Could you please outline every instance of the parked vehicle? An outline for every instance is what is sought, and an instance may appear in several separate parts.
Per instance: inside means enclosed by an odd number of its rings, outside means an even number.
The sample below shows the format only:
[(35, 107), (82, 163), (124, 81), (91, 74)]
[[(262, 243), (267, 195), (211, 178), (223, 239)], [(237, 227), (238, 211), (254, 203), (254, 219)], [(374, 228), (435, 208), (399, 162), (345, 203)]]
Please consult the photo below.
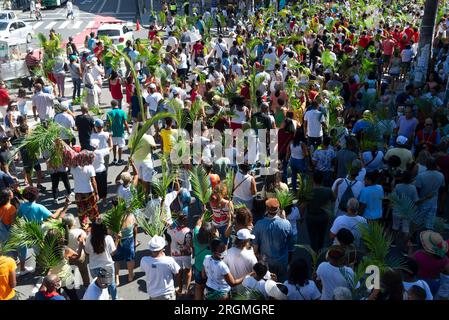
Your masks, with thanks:
[(26, 23), (22, 20), (0, 20), (0, 39), (17, 38), (26, 39), (27, 43), (31, 42), (34, 35), (34, 31), (31, 25)]

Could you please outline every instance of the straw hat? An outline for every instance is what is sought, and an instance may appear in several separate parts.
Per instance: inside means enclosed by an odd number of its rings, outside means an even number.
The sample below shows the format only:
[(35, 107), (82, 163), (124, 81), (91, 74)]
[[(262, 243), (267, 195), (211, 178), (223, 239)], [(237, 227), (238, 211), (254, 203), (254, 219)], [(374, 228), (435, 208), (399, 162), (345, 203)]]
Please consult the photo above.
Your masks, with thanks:
[(437, 255), (441, 257), (445, 256), (448, 250), (448, 244), (439, 233), (429, 230), (420, 233), (420, 237), (423, 248), (426, 252)]

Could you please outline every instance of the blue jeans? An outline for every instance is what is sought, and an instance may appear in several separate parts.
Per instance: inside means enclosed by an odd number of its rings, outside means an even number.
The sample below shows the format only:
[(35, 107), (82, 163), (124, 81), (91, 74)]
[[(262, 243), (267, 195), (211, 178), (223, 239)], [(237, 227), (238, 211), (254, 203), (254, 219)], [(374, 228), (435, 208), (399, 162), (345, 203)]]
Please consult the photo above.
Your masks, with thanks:
[(228, 244), (229, 238), (228, 239), (225, 235), (225, 232), (227, 228), (227, 225), (225, 225), (221, 227), (217, 227), (218, 233), (219, 231), (219, 236), (221, 240), (222, 241), (226, 244)]
[(301, 174), (305, 173), (306, 169), (307, 169), (305, 159), (302, 159), (290, 158), (290, 164), (292, 176), (292, 187), (295, 192), (297, 189), (297, 177), (298, 173), (302, 173)]
[[(115, 274), (114, 265), (112, 265), (112, 272), (113, 276), (112, 280), (112, 284), (108, 286), (108, 291), (111, 296), (112, 300), (117, 300), (117, 288), (115, 282)], [(95, 269), (90, 269), (90, 271), (92, 278), (94, 278), (98, 277), (100, 269), (101, 268), (93, 268)]]
[(437, 208), (434, 204), (425, 202), (423, 203), (422, 203), (419, 209), (419, 223), (423, 223), (428, 230), (433, 230), (434, 226), (434, 220), (436, 215), (437, 209)]
[(75, 99), (76, 97), (80, 97), (81, 93), (81, 79), (78, 79), (72, 78), (73, 87), (73, 91), (72, 98)]

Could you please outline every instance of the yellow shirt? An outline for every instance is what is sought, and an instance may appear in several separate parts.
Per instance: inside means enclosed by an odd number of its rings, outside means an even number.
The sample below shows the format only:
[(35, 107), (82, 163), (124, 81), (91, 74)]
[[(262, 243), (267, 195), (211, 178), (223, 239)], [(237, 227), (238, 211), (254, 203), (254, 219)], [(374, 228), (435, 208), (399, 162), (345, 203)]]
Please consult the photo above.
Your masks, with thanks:
[(137, 161), (142, 162), (146, 160), (150, 160), (151, 158), (152, 150), (152, 146), (156, 145), (155, 144), (155, 141), (152, 135), (144, 134), (138, 144), (135, 152), (133, 158)]
[(15, 290), (10, 287), (9, 283), (10, 277), (10, 273), (16, 270), (17, 267), (15, 262), (12, 258), (4, 256), (0, 256), (0, 300), (8, 300), (12, 299), (15, 295)]
[(164, 154), (170, 154), (171, 151), (174, 143), (175, 138), (174, 136), (176, 132), (176, 130), (174, 129), (165, 129), (165, 128), (160, 131), (160, 133), (163, 143), (163, 150)]

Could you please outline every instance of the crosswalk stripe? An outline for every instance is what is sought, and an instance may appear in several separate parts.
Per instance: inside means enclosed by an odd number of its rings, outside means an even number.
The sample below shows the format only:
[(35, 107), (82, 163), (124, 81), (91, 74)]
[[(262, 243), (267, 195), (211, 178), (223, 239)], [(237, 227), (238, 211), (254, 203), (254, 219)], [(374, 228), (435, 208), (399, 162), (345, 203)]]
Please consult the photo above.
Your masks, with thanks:
[(80, 28), (80, 27), (83, 22), (84, 21), (76, 21), (75, 24), (70, 28), (72, 29), (76, 29)]
[(51, 22), (44, 28), (46, 29), (50, 29), (54, 27), (57, 23), (58, 22)]
[(36, 23), (32, 26), (34, 30), (35, 29), (36, 29), (40, 27), (43, 23), (43, 21), (41, 21)]
[(69, 25), (70, 21), (71, 20), (67, 20), (63, 22), (58, 28), (59, 29), (64, 29)]
[(89, 21), (89, 22), (86, 26), (85, 28), (88, 29), (93, 28), (95, 23), (95, 21), (91, 21), (93, 20)]

